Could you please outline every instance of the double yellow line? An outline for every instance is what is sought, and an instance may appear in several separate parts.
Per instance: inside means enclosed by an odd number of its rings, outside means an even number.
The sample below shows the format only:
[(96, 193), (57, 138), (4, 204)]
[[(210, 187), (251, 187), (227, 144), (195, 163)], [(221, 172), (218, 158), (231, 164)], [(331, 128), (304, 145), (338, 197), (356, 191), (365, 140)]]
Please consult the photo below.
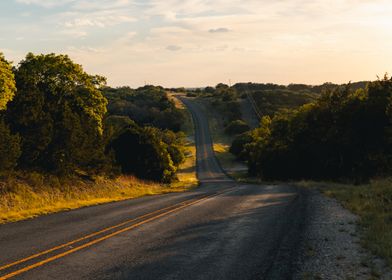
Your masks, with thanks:
[[(231, 189), (207, 195), (203, 195), (201, 198), (195, 199), (190, 199), (183, 202), (172, 205), (132, 219), (126, 221), (121, 223), (101, 230), (82, 237), (49, 249), (35, 254), (0, 267), (0, 272), (13, 267), (27, 262), (72, 245), (77, 243), (97, 236), (112, 230), (119, 229), (115, 231), (73, 248), (71, 248), (65, 251), (46, 258), (9, 273), (3, 276), (0, 276), (0, 280), (8, 279), (56, 260), (93, 245), (138, 227), (147, 223), (158, 219), (162, 217), (208, 199), (231, 191), (233, 188)], [(138, 222), (124, 228), (118, 229), (118, 228), (134, 222)]]

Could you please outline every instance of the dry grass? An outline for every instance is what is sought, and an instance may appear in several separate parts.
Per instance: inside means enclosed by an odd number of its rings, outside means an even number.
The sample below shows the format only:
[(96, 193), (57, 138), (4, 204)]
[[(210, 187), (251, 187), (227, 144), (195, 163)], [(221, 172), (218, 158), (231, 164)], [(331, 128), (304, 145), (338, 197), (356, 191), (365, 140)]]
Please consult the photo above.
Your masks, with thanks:
[(379, 179), (365, 185), (351, 185), (332, 183), (301, 182), (298, 185), (306, 187), (318, 188), (323, 193), (340, 201), (344, 207), (356, 214), (360, 217), (360, 227), (363, 233), (361, 239), (364, 246), (372, 251), (373, 253), (386, 259), (392, 268), (392, 179)]
[(198, 181), (196, 171), (196, 148), (193, 141), (189, 141), (187, 145), (187, 154), (185, 162), (181, 165), (178, 172), (177, 171), (177, 176), (179, 181), (172, 184), (173, 187), (186, 186), (193, 187), (198, 185)]
[(12, 222), (56, 212), (94, 205), (123, 200), (144, 196), (184, 191), (188, 189), (185, 185), (179, 186), (171, 186), (142, 181), (130, 176), (122, 176), (116, 179), (108, 179), (99, 177), (92, 181), (88, 181), (75, 178), (59, 178), (54, 176), (35, 173), (21, 174), (0, 180), (0, 223)]
[[(186, 191), (198, 185), (198, 181), (196, 177), (196, 150), (194, 142), (194, 132), (191, 118), (188, 112), (185, 125), (185, 129), (188, 136), (187, 147), (187, 157), (185, 162), (180, 167), (178, 174), (179, 181), (169, 185), (164, 185), (140, 180), (130, 176), (122, 176), (115, 179), (109, 179), (101, 177), (94, 178), (94, 180), (85, 180), (78, 178), (60, 178), (55, 176), (36, 173), (19, 173), (0, 178), (0, 224), (9, 222), (13, 222), (51, 213), (111, 202), (135, 198), (144, 196)], [(185, 110), (185, 108), (178, 100), (174, 98), (176, 105)]]
[(175, 187), (184, 186), (188, 186), (193, 187), (198, 185), (197, 173), (196, 168), (196, 154), (195, 135), (194, 126), (191, 114), (186, 108), (184, 104), (172, 93), (168, 93), (169, 98), (174, 101), (176, 107), (180, 109), (185, 111), (185, 121), (183, 125), (183, 130), (187, 136), (186, 151), (186, 159), (184, 163), (180, 167), (177, 174), (179, 181), (172, 184)]

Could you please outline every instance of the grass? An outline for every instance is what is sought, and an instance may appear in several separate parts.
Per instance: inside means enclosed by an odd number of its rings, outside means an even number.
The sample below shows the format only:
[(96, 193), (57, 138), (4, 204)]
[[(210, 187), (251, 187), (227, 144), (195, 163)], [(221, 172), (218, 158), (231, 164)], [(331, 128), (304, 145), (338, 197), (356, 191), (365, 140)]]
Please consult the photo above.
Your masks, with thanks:
[[(115, 179), (110, 179), (101, 177), (97, 177), (92, 180), (81, 179), (76, 177), (72, 178), (61, 178), (51, 175), (46, 175), (32, 172), (28, 173), (19, 172), (8, 176), (0, 177), (0, 224), (18, 221), (52, 213), (112, 202), (130, 199), (150, 195), (155, 195), (176, 192), (182, 192), (197, 186), (198, 182), (196, 174), (196, 149), (194, 141), (194, 131), (191, 116), (187, 111), (184, 127), (187, 137), (186, 150), (186, 160), (179, 168), (178, 175), (178, 181), (169, 185), (165, 185), (151, 182), (143, 181), (131, 176), (121, 176)], [(182, 103), (178, 99), (173, 99), (179, 108), (186, 110)]]
[(0, 180), (0, 223), (14, 222), (35, 217), (42, 215), (94, 205), (151, 195), (185, 191), (190, 188), (184, 185), (172, 186), (143, 181), (130, 176), (122, 176), (115, 179), (110, 179), (99, 177), (95, 178), (94, 181), (88, 181), (76, 178), (60, 178), (50, 175), (44, 175), (37, 173), (20, 173)]
[(169, 93), (168, 95), (170, 99), (174, 102), (177, 108), (184, 110), (185, 114), (185, 121), (183, 125), (183, 130), (187, 136), (186, 151), (186, 159), (184, 163), (180, 167), (177, 174), (179, 181), (172, 184), (174, 187), (187, 186), (194, 186), (198, 185), (198, 182), (196, 168), (196, 149), (194, 131), (194, 127), (191, 114), (186, 108), (184, 104), (177, 98), (173, 94)]
[(297, 184), (300, 186), (316, 188), (328, 196), (335, 198), (342, 203), (343, 206), (360, 217), (359, 224), (362, 232), (361, 237), (362, 245), (373, 253), (386, 259), (389, 265), (392, 267), (392, 178), (387, 179), (372, 180), (369, 184), (361, 185), (351, 185), (331, 183), (301, 182)]

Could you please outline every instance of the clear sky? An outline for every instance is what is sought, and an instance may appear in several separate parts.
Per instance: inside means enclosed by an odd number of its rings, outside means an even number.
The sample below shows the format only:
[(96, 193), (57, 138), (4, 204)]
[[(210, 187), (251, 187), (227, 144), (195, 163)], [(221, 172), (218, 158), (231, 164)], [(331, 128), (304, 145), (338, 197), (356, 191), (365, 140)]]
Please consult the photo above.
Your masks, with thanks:
[(167, 86), (201, 86), (240, 81), (319, 84), (325, 82), (343, 82), (375, 79), (386, 72), (392, 73), (392, 0), (386, 0), (90, 0), (1, 0), (0, 5), (0, 49), (8, 59), (17, 63), (30, 51), (36, 53), (66, 53), (90, 73), (105, 75), (112, 86), (129, 85), (135, 87), (146, 83)]

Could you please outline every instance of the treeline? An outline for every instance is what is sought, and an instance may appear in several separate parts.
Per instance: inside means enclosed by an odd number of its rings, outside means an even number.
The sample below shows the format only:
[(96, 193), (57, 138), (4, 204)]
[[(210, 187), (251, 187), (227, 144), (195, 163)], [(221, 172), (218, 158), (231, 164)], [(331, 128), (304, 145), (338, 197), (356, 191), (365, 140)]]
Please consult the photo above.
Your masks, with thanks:
[(135, 121), (138, 125), (145, 126), (153, 126), (162, 129), (168, 129), (176, 132), (180, 132), (184, 119), (183, 112), (177, 109), (172, 101), (168, 99), (166, 90), (162, 87), (146, 86), (136, 89), (132, 89), (128, 87), (112, 88), (106, 86), (103, 90), (104, 96), (109, 100), (108, 111), (109, 115), (122, 116), (126, 116)]
[(15, 169), (55, 174), (62, 176), (71, 175), (90, 176), (100, 174), (115, 175), (121, 172), (136, 175), (140, 178), (164, 182), (169, 182), (175, 179), (176, 170), (184, 158), (184, 135), (178, 132), (183, 116), (168, 98), (162, 88), (146, 87), (136, 90), (127, 88), (113, 89), (106, 87), (106, 78), (87, 74), (80, 65), (76, 64), (67, 55), (35, 55), (30, 53), (14, 69), (0, 53), (0, 173), (5, 174)]
[[(285, 85), (281, 85), (270, 83), (238, 83), (233, 86), (239, 93), (246, 92), (268, 91), (281, 90), (287, 90), (295, 92), (310, 93), (320, 94), (327, 91), (335, 89), (343, 85), (336, 84), (328, 82), (321, 85), (294, 84)], [(350, 83), (352, 89), (357, 90), (355, 89), (365, 88), (368, 81), (362, 81), (360, 82)]]
[(197, 97), (206, 98), (212, 107), (219, 113), (222, 118), (225, 133), (229, 135), (236, 135), (244, 132), (249, 130), (250, 128), (243, 119), (242, 113), (240, 107), (240, 99), (241, 97), (235, 88), (222, 83), (221, 83), (213, 87), (207, 87), (203, 89), (188, 90), (187, 95), (191, 97)]
[(231, 150), (237, 157), (248, 162), (250, 173), (269, 180), (308, 179), (348, 180), (358, 182), (364, 182), (376, 176), (391, 176), (392, 144), (392, 81), (388, 76), (383, 79), (371, 82), (366, 85), (345, 85), (328, 89), (316, 100), (299, 108), (280, 112), (271, 117), (267, 116), (263, 117), (259, 128), (241, 135), (233, 143)]

